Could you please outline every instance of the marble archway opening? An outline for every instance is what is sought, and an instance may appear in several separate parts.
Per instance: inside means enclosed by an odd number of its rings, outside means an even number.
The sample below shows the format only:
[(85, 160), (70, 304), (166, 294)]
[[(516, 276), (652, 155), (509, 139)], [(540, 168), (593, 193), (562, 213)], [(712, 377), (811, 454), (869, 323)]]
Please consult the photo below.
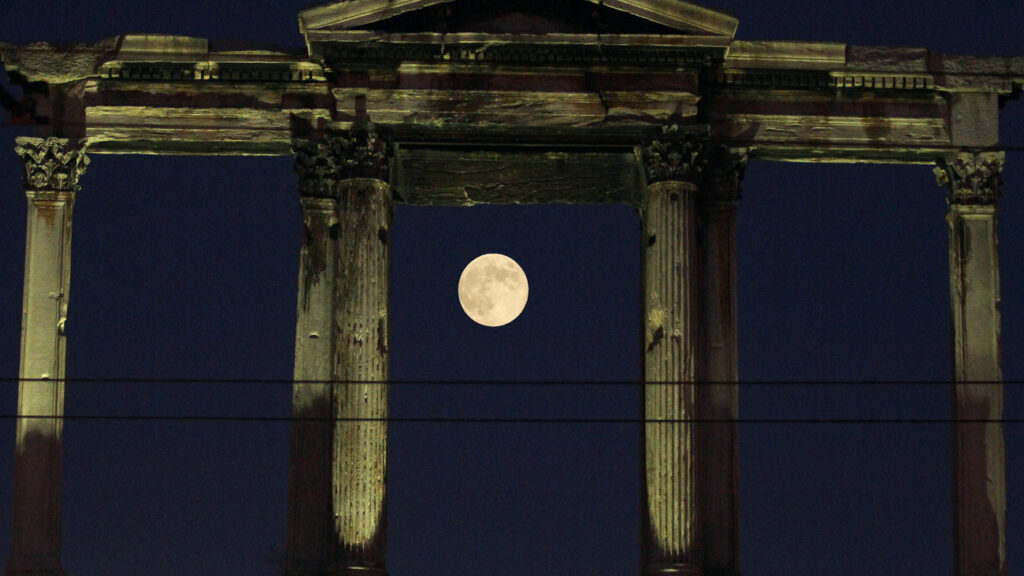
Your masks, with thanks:
[[(638, 425), (605, 425), (556, 421), (597, 418), (635, 419), (638, 413), (639, 283), (635, 281), (639, 264), (640, 227), (635, 209), (621, 205), (556, 205), (396, 206), (393, 234), (391, 301), (391, 415), (396, 418), (424, 416), (459, 418), (540, 418), (556, 420), (549, 424), (448, 422), (432, 423), (391, 423), (389, 430), (388, 570), (393, 573), (441, 571), (504, 574), (525, 562), (540, 572), (634, 571), (638, 552)], [(531, 276), (531, 301), (521, 318), (498, 330), (472, 324), (460, 309), (453, 290), (462, 266), (481, 251), (500, 250), (513, 253)]]

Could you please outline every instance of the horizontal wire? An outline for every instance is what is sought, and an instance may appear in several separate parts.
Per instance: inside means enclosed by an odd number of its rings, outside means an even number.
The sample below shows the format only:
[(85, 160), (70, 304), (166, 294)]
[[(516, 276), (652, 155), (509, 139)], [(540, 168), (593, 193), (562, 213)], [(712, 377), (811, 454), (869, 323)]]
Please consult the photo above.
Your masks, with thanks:
[(575, 386), (620, 387), (650, 385), (675, 385), (686, 384), (747, 387), (756, 386), (930, 386), (945, 385), (1024, 385), (1024, 380), (977, 380), (969, 381), (935, 380), (773, 380), (729, 381), (709, 380), (676, 381), (632, 380), (564, 380), (560, 379), (522, 380), (469, 380), (465, 379), (437, 380), (376, 380), (364, 379), (354, 380), (309, 379), (219, 378), (168, 377), (164, 378), (116, 378), (78, 377), (58, 379), (54, 378), (30, 378), (0, 377), (0, 382), (19, 383), (41, 383), (46, 382), (80, 384), (229, 384), (304, 385), (350, 385), (431, 386)]
[(275, 423), (296, 422), (435, 424), (443, 423), (458, 424), (583, 424), (606, 425), (687, 424), (820, 424), (858, 425), (867, 424), (917, 425), (938, 424), (1024, 424), (1024, 419), (1018, 418), (986, 419), (918, 418), (749, 418), (723, 419), (692, 418), (672, 419), (612, 418), (522, 418), (500, 417), (357, 417), (327, 417), (323, 418), (284, 416), (172, 415), (125, 415), (89, 414), (71, 415), (32, 415), (0, 414), (0, 419), (11, 420), (111, 421), (230, 422)]

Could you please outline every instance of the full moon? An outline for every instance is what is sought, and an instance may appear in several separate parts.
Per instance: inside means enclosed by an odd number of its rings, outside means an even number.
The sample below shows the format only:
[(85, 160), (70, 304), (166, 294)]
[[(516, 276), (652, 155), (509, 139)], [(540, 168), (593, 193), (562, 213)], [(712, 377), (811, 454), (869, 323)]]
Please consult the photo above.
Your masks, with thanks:
[(481, 325), (492, 327), (502, 326), (516, 319), (524, 309), (528, 298), (528, 283), (524, 270), (512, 259), (502, 254), (490, 253), (479, 256), (471, 261), (463, 271), (458, 284), (458, 295), (462, 308), (471, 319)]

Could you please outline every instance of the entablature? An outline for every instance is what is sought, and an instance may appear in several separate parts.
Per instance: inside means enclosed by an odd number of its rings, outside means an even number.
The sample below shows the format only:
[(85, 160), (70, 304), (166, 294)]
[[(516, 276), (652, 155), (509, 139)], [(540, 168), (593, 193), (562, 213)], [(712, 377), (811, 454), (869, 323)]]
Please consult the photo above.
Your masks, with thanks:
[(124, 35), (88, 44), (60, 46), (42, 42), (19, 47), (0, 44), (0, 54), (8, 74), (19, 76), (32, 83), (64, 84), (96, 77), (132, 80), (218, 80), (235, 81), (240, 80), (314, 82), (325, 80), (323, 66), (305, 56), (269, 50), (211, 50), (207, 39), (160, 35)]
[(945, 92), (976, 91), (1010, 95), (1024, 84), (1024, 57), (1009, 58), (950, 55), (933, 52), (923, 48), (854, 46), (837, 43), (758, 41), (731, 41), (723, 63), (708, 78), (708, 84), (729, 87), (799, 89), (920, 90)]
[(130, 35), (122, 37), (120, 47), (115, 56), (98, 67), (97, 74), (103, 78), (133, 80), (182, 80), (292, 82), (321, 82), (325, 80), (323, 65), (304, 57), (277, 51), (253, 49), (211, 51), (207, 39), (173, 36)]
[[(295, 121), (316, 125), (365, 121), (406, 134), (429, 132), (453, 146), (473, 134), (507, 134), (506, 142), (520, 146), (547, 133), (590, 132), (595, 146), (607, 129), (646, 130), (668, 124), (705, 124), (722, 143), (750, 148), (753, 157), (805, 161), (919, 161), (959, 146), (995, 146), (998, 142), (997, 103), (1017, 95), (1024, 84), (1024, 59), (942, 55), (920, 48), (859, 47), (836, 43), (735, 41), (735, 19), (676, 0), (627, 0), (597, 3), (624, 15), (602, 22), (588, 20), (569, 33), (556, 28), (542, 32), (396, 30), (425, 22), (442, 23), (447, 16), (415, 12), (452, 6), (449, 0), (351, 0), (303, 11), (300, 18), (310, 54), (296, 54), (264, 49), (219, 49), (203, 38), (133, 34), (85, 45), (59, 47), (43, 43), (17, 47), (0, 44), (5, 68), (29, 99), (18, 120), (39, 125), (41, 133), (87, 139), (94, 153), (159, 153), (288, 154)], [(637, 33), (652, 26), (666, 28), (667, 33)], [(561, 5), (591, 5), (581, 0), (556, 0)], [(614, 20), (609, 32), (589, 31)], [(530, 3), (516, 0), (517, 10)]]

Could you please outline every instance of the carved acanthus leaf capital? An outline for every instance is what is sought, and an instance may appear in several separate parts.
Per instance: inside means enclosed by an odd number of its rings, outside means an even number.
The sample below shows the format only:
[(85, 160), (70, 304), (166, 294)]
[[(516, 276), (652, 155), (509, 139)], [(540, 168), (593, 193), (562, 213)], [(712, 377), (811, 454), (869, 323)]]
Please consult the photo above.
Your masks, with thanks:
[(696, 184), (701, 181), (703, 170), (702, 153), (707, 141), (707, 135), (684, 130), (680, 125), (663, 126), (660, 136), (642, 147), (643, 160), (648, 184), (665, 181), (684, 181)]
[(1005, 159), (1005, 153), (1001, 151), (992, 151), (988, 152), (962, 152), (952, 157), (940, 159), (934, 170), (939, 185), (949, 187), (949, 204), (954, 205), (995, 205), (1000, 194), (1001, 174)]
[(330, 133), (317, 140), (295, 139), (292, 146), (296, 171), (300, 177), (300, 191), (305, 196), (329, 197), (336, 194), (336, 185), (339, 181), (352, 178), (372, 178), (386, 181), (388, 177), (388, 161), (390, 154), (390, 143), (375, 131), (363, 129), (355, 129), (347, 131)]
[(741, 196), (741, 184), (749, 158), (749, 148), (730, 147), (722, 144), (715, 144), (705, 148), (704, 161), (704, 178), (701, 189), (700, 197), (703, 202), (737, 202)]
[(375, 131), (363, 129), (355, 129), (330, 135), (326, 140), (337, 160), (342, 178), (372, 178), (387, 181), (388, 177), (388, 159), (390, 155), (390, 143)]
[(29, 137), (17, 137), (15, 151), (23, 159), (24, 173), (24, 185), (27, 192), (74, 193), (80, 189), (79, 180), (88, 167), (89, 160), (79, 144), (64, 138), (49, 137), (45, 138)]
[(302, 196), (315, 197), (330, 197), (334, 192), (336, 183), (340, 176), (336, 160), (328, 145), (320, 140), (293, 139), (292, 144), (292, 150), (294, 158), (294, 168), (300, 179), (300, 192)]

